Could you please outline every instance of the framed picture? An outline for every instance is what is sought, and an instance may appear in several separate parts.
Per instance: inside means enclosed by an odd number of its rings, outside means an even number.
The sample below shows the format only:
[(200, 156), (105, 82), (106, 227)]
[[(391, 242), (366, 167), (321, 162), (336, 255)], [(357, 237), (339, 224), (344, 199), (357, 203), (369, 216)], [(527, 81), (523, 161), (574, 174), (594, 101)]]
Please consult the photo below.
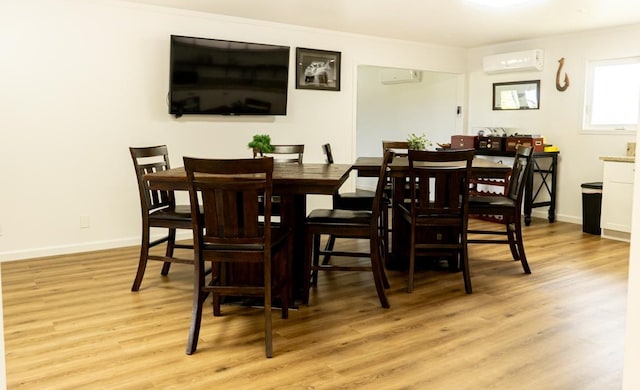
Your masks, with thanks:
[(296, 89), (303, 89), (328, 90), (340, 91), (340, 78), (341, 52), (319, 50), (303, 48), (296, 48)]
[(540, 80), (533, 80), (529, 81), (507, 82), (493, 84), (493, 110), (516, 110), (539, 109), (540, 101)]

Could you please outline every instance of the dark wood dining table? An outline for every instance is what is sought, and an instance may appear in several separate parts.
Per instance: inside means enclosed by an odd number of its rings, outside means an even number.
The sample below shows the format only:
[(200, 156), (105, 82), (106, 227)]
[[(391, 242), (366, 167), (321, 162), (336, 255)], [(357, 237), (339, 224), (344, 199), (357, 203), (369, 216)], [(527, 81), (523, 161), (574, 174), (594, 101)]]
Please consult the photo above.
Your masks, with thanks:
[[(273, 174), (273, 194), (281, 197), (281, 211), (280, 222), (283, 227), (292, 229), (293, 235), (293, 252), (290, 257), (290, 284), (293, 298), (301, 297), (302, 289), (304, 285), (304, 226), (306, 215), (306, 195), (311, 194), (331, 195), (348, 179), (352, 166), (347, 164), (281, 163), (275, 163)], [(186, 173), (183, 167), (180, 167), (148, 174), (143, 177), (148, 181), (150, 189), (169, 190), (188, 190), (187, 184)]]
[[(404, 157), (396, 157), (389, 166), (389, 175), (392, 181), (392, 208), (391, 225), (392, 229), (391, 238), (391, 252), (387, 259), (385, 266), (390, 269), (405, 269), (408, 263), (408, 245), (409, 232), (406, 225), (402, 223), (401, 217), (401, 213), (398, 209), (400, 204), (404, 202), (405, 196), (405, 188), (406, 180), (409, 174), (409, 169), (408, 158)], [(493, 178), (501, 180), (506, 180), (511, 170), (511, 166), (506, 165), (489, 160), (475, 157), (472, 163), (472, 174), (473, 178)], [(358, 157), (356, 161), (352, 166), (352, 169), (357, 171), (358, 176), (365, 177), (378, 177), (382, 160), (382, 157)]]

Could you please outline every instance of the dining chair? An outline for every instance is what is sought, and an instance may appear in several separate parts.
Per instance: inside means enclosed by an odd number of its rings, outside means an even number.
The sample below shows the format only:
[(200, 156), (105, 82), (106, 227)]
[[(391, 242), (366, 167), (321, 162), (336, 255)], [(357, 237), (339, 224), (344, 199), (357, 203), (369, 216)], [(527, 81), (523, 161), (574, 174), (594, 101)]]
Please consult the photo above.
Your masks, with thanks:
[(410, 225), (410, 248), (408, 286), (407, 291), (412, 292), (414, 288), (414, 278), (416, 259), (419, 255), (426, 256), (453, 256), (462, 271), (466, 294), (470, 294), (472, 290), (469, 269), (467, 247), (467, 237), (469, 182), (474, 154), (474, 149), (463, 149), (452, 151), (424, 151), (408, 150), (409, 168), (410, 204), (402, 204), (399, 208), (402, 213), (402, 220)]
[[(273, 157), (275, 163), (292, 163), (303, 164), (304, 144), (295, 144), (285, 145), (279, 144), (277, 145), (272, 145), (273, 149), (271, 152), (261, 152), (255, 148), (253, 148), (253, 157), (255, 158), (259, 156), (269, 156)], [(272, 216), (281, 216), (281, 198), (275, 194), (272, 198)], [(261, 200), (260, 205), (264, 204)]]
[[(163, 261), (161, 275), (167, 276), (172, 262), (183, 263), (193, 263), (193, 259), (174, 258), (174, 248), (193, 249), (191, 244), (181, 244), (176, 242), (176, 229), (191, 229), (191, 213), (189, 205), (176, 205), (174, 191), (150, 190), (147, 181), (143, 179), (145, 174), (170, 169), (170, 165), (167, 145), (147, 147), (129, 147), (136, 174), (140, 200), (142, 223), (142, 235), (139, 261), (136, 275), (131, 290), (138, 291), (142, 282), (148, 260)], [(167, 234), (151, 241), (151, 228), (161, 228), (168, 229)], [(149, 254), (150, 248), (166, 243), (166, 248), (164, 256)]]
[[(531, 173), (532, 166), (533, 150), (531, 146), (519, 146), (516, 152), (513, 165), (507, 186), (503, 195), (470, 195), (469, 200), (469, 215), (493, 216), (490, 221), (503, 225), (502, 229), (492, 229), (488, 230), (476, 229), (468, 229), (468, 234), (472, 235), (467, 241), (472, 244), (478, 243), (483, 244), (508, 244), (514, 260), (521, 262), (524, 272), (530, 275), (531, 271), (525, 253), (522, 231), (522, 205), (526, 181)], [(476, 238), (478, 237), (490, 237), (488, 238)]]
[(389, 150), (394, 152), (395, 157), (407, 157), (409, 148), (409, 141), (395, 141), (383, 140), (382, 145), (383, 153)]
[(259, 156), (269, 156), (273, 157), (275, 163), (295, 163), (302, 164), (303, 160), (304, 148), (304, 144), (293, 144), (287, 145), (280, 144), (276, 145), (272, 145), (273, 149), (271, 152), (265, 152), (263, 153), (258, 150), (254, 148), (253, 151), (253, 157), (255, 158)]
[[(314, 209), (306, 218), (305, 229), (305, 246), (306, 250), (305, 263), (305, 271), (304, 302), (308, 304), (311, 285), (317, 286), (318, 271), (367, 271), (372, 273), (379, 300), (383, 308), (390, 307), (385, 291), (390, 286), (384, 268), (384, 261), (388, 251), (388, 240), (385, 214), (387, 210), (386, 203), (383, 199), (383, 193), (385, 180), (388, 174), (388, 165), (393, 158), (393, 152), (386, 152), (381, 166), (372, 209), (368, 210)], [(369, 252), (324, 251), (320, 251), (320, 241), (322, 234), (340, 238), (365, 239), (369, 241)], [(333, 262), (329, 264), (320, 264), (319, 257), (327, 254), (338, 256), (358, 258), (367, 257), (371, 260), (369, 265), (340, 265)]]
[[(390, 151), (394, 152), (394, 158), (407, 158), (409, 149), (409, 141), (398, 141), (382, 140), (382, 151), (383, 155), (386, 151)], [(384, 192), (388, 199), (394, 199), (394, 183), (392, 178), (388, 177), (386, 181)], [(403, 199), (405, 200), (410, 198), (409, 178), (407, 177), (404, 182)], [(394, 221), (399, 220), (393, 215), (396, 211), (396, 208), (392, 204), (391, 211), (391, 220)], [(393, 235), (393, 224), (389, 224), (389, 233)], [(400, 181), (396, 181), (397, 184)]]
[[(353, 210), (372, 210), (375, 191), (356, 188), (355, 191), (347, 192), (341, 192), (338, 190), (332, 195), (332, 206), (334, 209)], [(334, 160), (330, 143), (327, 143), (322, 146), (325, 157), (328, 164), (333, 164)], [(335, 236), (329, 236), (326, 243), (325, 248), (325, 252), (331, 252), (335, 244)], [(328, 264), (330, 260), (330, 254), (324, 255), (323, 264)]]
[[(334, 193), (332, 198), (333, 202), (333, 208), (339, 209), (358, 210), (371, 210), (373, 204), (373, 200), (375, 196), (375, 191), (368, 190), (357, 188), (352, 192), (343, 192), (337, 191)], [(334, 164), (334, 160), (332, 152), (331, 145), (328, 143), (322, 146), (325, 157), (328, 164)]]
[[(203, 305), (208, 296), (212, 295), (214, 316), (221, 316), (221, 297), (262, 297), (264, 312), (265, 352), (267, 357), (273, 357), (272, 338), (272, 298), (280, 297), (282, 319), (288, 317), (289, 287), (287, 277), (288, 260), (292, 242), (289, 238), (289, 231), (279, 228), (271, 228), (271, 203), (273, 158), (216, 160), (184, 157), (184, 165), (187, 176), (193, 226), (195, 263), (194, 270), (194, 291), (191, 323), (186, 353), (190, 355), (196, 351), (201, 323)], [(262, 280), (246, 280), (251, 267), (262, 267)], [(205, 281), (205, 262), (212, 265), (211, 281)], [(259, 213), (258, 202), (259, 194), (263, 199), (264, 221)]]

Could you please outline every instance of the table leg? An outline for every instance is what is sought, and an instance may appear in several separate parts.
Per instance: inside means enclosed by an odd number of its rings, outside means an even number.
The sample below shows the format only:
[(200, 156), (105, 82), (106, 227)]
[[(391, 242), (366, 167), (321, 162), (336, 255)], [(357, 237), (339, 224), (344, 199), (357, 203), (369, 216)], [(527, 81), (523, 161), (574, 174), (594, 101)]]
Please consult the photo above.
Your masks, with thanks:
[(392, 212), (391, 221), (391, 252), (385, 265), (389, 269), (398, 270), (405, 269), (408, 265), (408, 255), (406, 246), (407, 242), (407, 238), (409, 234), (408, 225), (402, 221), (402, 213), (399, 209), (399, 205), (404, 201), (405, 193), (405, 184), (406, 180), (404, 176), (391, 178), (393, 182), (392, 189), (392, 203), (391, 208)]
[(306, 215), (306, 194), (288, 194), (286, 195), (281, 195), (281, 223), (283, 228), (291, 229), (291, 246), (292, 250), (290, 254), (288, 267), (289, 271), (289, 278), (290, 294), (291, 300), (290, 304), (294, 307), (295, 300), (303, 298), (304, 280), (304, 263), (305, 259), (304, 236), (304, 227)]

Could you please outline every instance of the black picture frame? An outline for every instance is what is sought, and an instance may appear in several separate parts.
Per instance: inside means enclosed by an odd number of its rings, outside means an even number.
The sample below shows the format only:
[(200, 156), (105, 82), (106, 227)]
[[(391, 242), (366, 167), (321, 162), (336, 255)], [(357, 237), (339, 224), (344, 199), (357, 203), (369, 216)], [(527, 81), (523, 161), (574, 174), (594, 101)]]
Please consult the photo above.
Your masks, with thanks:
[(340, 91), (340, 86), (341, 52), (321, 50), (305, 48), (296, 48), (296, 89), (327, 90), (336, 91)]
[(540, 80), (529, 80), (527, 81), (522, 81), (495, 83), (493, 85), (493, 98), (492, 103), (493, 110), (524, 110), (539, 109), (540, 105)]

